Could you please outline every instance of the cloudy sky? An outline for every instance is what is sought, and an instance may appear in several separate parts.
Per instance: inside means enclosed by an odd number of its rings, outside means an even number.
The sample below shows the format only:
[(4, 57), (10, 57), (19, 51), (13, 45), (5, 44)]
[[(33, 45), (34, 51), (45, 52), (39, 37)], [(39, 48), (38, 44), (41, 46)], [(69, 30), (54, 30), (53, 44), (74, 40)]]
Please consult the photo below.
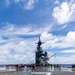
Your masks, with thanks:
[(43, 51), (47, 51), (50, 58), (51, 56), (51, 55), (55, 53), (57, 55), (53, 57), (47, 62), (52, 63), (75, 63), (75, 28), (75, 0), (0, 0), (1, 1), (0, 4), (0, 64), (7, 64), (24, 63), (34, 63), (35, 61), (35, 55), (36, 47), (37, 47), (36, 43), (38, 40), (39, 35), (44, 43), (42, 46)]

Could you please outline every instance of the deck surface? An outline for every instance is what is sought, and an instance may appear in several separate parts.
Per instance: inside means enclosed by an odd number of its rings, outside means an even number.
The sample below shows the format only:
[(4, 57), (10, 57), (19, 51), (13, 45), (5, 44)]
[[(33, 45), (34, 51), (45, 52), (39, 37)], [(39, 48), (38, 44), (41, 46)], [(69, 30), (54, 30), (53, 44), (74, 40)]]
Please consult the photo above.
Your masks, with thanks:
[(67, 68), (63, 69), (62, 67), (62, 70), (57, 70), (51, 69), (53, 70), (45, 68), (42, 70), (40, 69), (33, 71), (31, 69), (18, 71), (12, 71), (0, 72), (0, 75), (75, 75), (75, 71), (73, 71), (70, 69)]

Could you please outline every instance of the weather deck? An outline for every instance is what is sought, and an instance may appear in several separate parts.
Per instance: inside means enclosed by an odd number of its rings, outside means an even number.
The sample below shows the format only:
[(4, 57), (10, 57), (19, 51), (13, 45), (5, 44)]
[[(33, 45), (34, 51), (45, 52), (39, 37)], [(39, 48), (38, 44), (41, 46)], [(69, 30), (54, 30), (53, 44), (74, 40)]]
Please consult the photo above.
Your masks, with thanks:
[(42, 70), (38, 69), (38, 70), (33, 71), (30, 69), (24, 70), (14, 71), (10, 71), (0, 72), (0, 75), (75, 75), (75, 71), (72, 71), (71, 68), (63, 68), (60, 70), (56, 70), (52, 69), (51, 71), (51, 68), (45, 68)]

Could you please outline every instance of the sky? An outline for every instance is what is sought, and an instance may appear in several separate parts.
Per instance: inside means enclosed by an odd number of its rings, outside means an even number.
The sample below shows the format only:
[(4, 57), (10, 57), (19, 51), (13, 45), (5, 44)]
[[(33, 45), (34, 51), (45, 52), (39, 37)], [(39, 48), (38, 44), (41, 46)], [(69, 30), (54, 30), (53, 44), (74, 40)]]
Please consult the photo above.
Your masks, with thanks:
[(75, 64), (75, 0), (0, 0), (1, 1), (0, 4), (0, 64), (19, 64), (23, 63), (26, 64), (35, 63), (35, 53), (37, 50), (37, 43), (40, 35), (40, 37), (42, 42), (44, 42), (44, 44), (42, 46), (42, 50), (48, 52), (48, 56), (50, 57), (54, 54), (56, 55), (48, 60), (49, 63), (58, 64), (56, 63), (63, 64)]

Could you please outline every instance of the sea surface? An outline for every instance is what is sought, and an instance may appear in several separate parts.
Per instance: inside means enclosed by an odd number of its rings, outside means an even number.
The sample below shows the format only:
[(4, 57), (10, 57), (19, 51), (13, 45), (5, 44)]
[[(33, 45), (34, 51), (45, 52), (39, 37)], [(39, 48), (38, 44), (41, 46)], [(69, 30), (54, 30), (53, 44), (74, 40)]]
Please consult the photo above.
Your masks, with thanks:
[(58, 64), (62, 67), (64, 67), (71, 68), (73, 64)]

